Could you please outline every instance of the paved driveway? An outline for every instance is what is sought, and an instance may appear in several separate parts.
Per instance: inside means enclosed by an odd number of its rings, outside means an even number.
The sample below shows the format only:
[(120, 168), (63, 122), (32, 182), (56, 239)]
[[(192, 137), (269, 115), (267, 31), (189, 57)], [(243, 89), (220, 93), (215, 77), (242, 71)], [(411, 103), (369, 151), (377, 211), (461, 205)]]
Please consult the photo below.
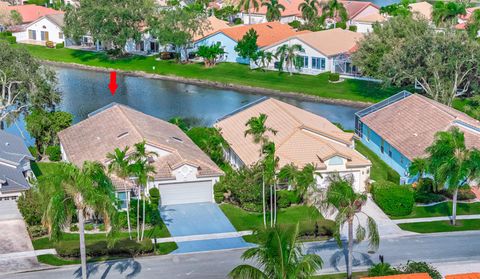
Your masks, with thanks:
[(0, 201), (0, 274), (31, 269), (40, 266), (36, 258), (37, 257), (13, 258), (14, 253), (30, 251), (33, 251), (33, 247), (27, 232), (26, 226), (18, 209), (15, 201)]
[[(220, 209), (216, 203), (192, 203), (190, 204), (183, 204), (163, 206), (160, 209), (161, 216), (169, 231), (173, 237), (180, 237), (219, 234), (236, 232), (234, 227)], [(216, 250), (248, 247), (252, 246), (240, 237), (233, 237), (231, 238), (223, 238), (176, 242), (179, 248), (172, 253), (183, 253)]]

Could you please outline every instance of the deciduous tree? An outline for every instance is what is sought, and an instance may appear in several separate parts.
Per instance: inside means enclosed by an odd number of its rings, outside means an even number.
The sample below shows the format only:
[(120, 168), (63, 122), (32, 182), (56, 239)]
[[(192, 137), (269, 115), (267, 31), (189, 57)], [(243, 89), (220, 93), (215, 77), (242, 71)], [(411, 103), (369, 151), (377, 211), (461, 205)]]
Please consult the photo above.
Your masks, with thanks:
[(248, 30), (242, 38), (242, 39), (238, 41), (238, 42), (234, 49), (237, 52), (240, 57), (245, 58), (256, 60), (258, 52), (258, 47), (257, 43), (258, 35), (256, 31), (252, 28), (253, 29)]
[(223, 48), (220, 43), (221, 42), (218, 42), (214, 44), (209, 46), (205, 45), (200, 46), (198, 49), (197, 54), (198, 56), (203, 58), (204, 60), (205, 67), (212, 67), (216, 65), (218, 60), (220, 56), (224, 54), (225, 52)]

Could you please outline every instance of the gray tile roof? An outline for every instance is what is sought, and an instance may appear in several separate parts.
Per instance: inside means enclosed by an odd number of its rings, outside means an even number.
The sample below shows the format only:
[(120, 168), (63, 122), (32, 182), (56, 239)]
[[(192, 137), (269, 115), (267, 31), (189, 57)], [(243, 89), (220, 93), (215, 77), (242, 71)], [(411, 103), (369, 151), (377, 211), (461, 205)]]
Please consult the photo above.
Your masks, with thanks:
[(30, 153), (23, 140), (19, 137), (11, 134), (4, 131), (0, 130), (0, 161), (8, 164), (17, 165), (25, 158), (34, 159)]
[(7, 193), (23, 191), (28, 190), (30, 186), (22, 172), (21, 166), (9, 166), (0, 164), (0, 192), (3, 194)]

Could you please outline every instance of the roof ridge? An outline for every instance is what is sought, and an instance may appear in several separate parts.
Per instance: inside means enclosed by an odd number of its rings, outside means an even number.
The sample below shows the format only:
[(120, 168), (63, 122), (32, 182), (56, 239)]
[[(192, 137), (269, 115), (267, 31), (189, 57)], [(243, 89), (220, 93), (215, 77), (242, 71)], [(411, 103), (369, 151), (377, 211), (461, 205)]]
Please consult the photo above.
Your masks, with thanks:
[(128, 116), (127, 116), (123, 110), (124, 109), (129, 107), (121, 105), (119, 104), (117, 104), (112, 107), (112, 108), (116, 106), (117, 106), (121, 114), (126, 120), (134, 131), (144, 140), (146, 140), (144, 136), (136, 127), (132, 122)]
[[(274, 105), (278, 108), (283, 111), (294, 120), (297, 124), (302, 124), (299, 120), (289, 113), (288, 111), (281, 107), (279, 103), (280, 101), (273, 98), (268, 99), (271, 100), (272, 100)], [(300, 126), (296, 126), (292, 131), (283, 141), (279, 142), (278, 148), (279, 147), (280, 147), (291, 138), (295, 134), (299, 131), (301, 131), (301, 125)]]
[[(458, 116), (459, 115), (463, 115), (469, 117), (469, 118), (471, 117), (467, 115), (462, 112), (457, 110), (452, 107), (449, 107), (425, 96), (415, 93), (417, 94), (413, 94), (413, 95), (418, 97), (424, 101), (427, 102), (438, 110), (446, 114), (451, 116), (456, 119), (458, 118)], [(458, 114), (457, 116), (454, 113)]]

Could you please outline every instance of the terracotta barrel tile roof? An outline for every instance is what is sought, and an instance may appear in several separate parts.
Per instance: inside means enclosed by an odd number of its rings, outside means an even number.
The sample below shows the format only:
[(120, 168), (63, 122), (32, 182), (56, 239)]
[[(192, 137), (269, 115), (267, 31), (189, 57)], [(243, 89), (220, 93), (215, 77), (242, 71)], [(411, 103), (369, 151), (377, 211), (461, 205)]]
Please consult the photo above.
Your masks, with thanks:
[(214, 16), (211, 16), (207, 18), (208, 24), (208, 26), (205, 31), (201, 34), (195, 34), (193, 37), (193, 41), (196, 41), (215, 33), (220, 30), (230, 27), (227, 22), (219, 19)]
[(259, 144), (254, 144), (251, 136), (244, 137), (244, 132), (247, 128), (245, 124), (252, 117), (256, 117), (262, 113), (268, 116), (266, 125), (278, 131), (276, 135), (269, 133), (268, 137), (276, 143), (277, 154), (280, 159), (280, 167), (292, 163), (299, 167), (312, 163), (320, 169), (325, 168), (324, 161), (336, 155), (349, 159), (347, 166), (362, 166), (371, 165), (369, 161), (357, 152), (345, 145), (350, 145), (353, 139), (353, 134), (344, 132), (324, 118), (273, 98), (269, 98), (225, 118), (215, 124), (235, 152), (246, 165), (251, 165), (259, 160)]
[(436, 132), (441, 131), (445, 131), (455, 126), (459, 128), (465, 135), (466, 146), (471, 147), (480, 148), (480, 132), (476, 132), (461, 123), (465, 123), (480, 130), (480, 121), (476, 120), (465, 114), (454, 109), (417, 94), (413, 94), (403, 99), (393, 103), (377, 111), (371, 113), (361, 118), (361, 121), (382, 137), (386, 141), (394, 147), (410, 160), (427, 155), (425, 149), (433, 143)]
[(444, 278), (447, 279), (480, 279), (480, 272), (476, 272), (478, 273), (470, 273), (458, 274), (448, 275)]
[(64, 12), (41, 6), (33, 5), (34, 4), (31, 4), (27, 5), (9, 6), (5, 7), (5, 9), (10, 12), (14, 10), (18, 12), (22, 17), (23, 21), (23, 23), (29, 23), (34, 21), (43, 16), (55, 14), (63, 14)]
[(432, 18), (433, 5), (425, 1), (421, 2), (413, 3), (409, 4), (410, 9), (412, 12), (413, 13), (418, 15), (428, 20), (431, 20)]
[(428, 273), (417, 273), (413, 274), (407, 274), (393, 275), (387, 276), (369, 277), (364, 277), (361, 279), (431, 279), (431, 278)]
[(82, 165), (84, 161), (100, 161), (103, 165), (107, 163), (106, 154), (112, 152), (117, 147), (121, 149), (127, 146), (133, 147), (134, 144), (145, 140), (148, 145), (165, 151), (166, 155), (160, 156), (152, 163), (156, 170), (155, 179), (171, 179), (174, 166), (185, 164), (193, 164), (198, 166), (198, 176), (218, 176), (224, 174), (209, 157), (185, 134), (177, 126), (119, 104), (113, 104), (84, 120), (58, 133), (60, 141), (69, 161), (77, 165)]

